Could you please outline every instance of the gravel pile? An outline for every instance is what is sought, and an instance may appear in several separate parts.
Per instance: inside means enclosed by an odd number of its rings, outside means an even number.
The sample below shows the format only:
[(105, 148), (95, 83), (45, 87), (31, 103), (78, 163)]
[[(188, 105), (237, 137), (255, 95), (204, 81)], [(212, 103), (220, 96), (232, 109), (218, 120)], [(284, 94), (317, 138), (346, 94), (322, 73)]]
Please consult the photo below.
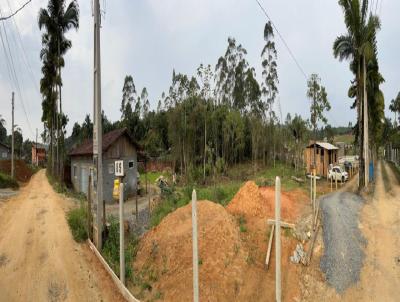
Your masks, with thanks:
[(323, 223), (323, 230), (324, 252), (320, 265), (321, 269), (325, 274), (328, 284), (336, 289), (337, 292), (341, 293), (349, 287), (359, 281), (361, 268), (363, 264), (364, 254), (363, 250), (367, 242), (358, 227), (359, 217), (360, 211), (365, 201), (360, 196), (346, 192), (340, 192), (327, 195), (321, 199), (321, 207)]

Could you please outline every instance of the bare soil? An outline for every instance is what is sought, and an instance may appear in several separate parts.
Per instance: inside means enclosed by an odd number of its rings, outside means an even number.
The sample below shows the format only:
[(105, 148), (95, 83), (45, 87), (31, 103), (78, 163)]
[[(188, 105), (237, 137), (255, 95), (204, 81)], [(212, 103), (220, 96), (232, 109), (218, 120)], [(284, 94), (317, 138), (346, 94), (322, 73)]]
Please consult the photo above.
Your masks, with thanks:
[[(23, 160), (15, 160), (15, 176), (18, 182), (25, 182), (29, 181), (29, 180), (33, 174), (32, 170), (31, 170)], [(10, 175), (11, 171), (11, 160), (1, 160), (0, 163), (0, 171), (8, 175)]]
[(73, 202), (54, 192), (47, 180), (44, 169), (33, 176), (29, 184), (22, 188), (18, 195), (8, 200), (0, 209), (0, 262), (0, 301), (123, 301), (106, 272), (86, 244), (79, 244), (74, 241), (65, 218), (65, 211), (74, 205)]
[[(270, 229), (266, 218), (274, 218), (274, 188), (260, 188), (253, 182), (246, 182), (226, 208), (209, 201), (198, 201), (199, 254), (200, 262), (199, 272), (200, 296), (201, 301), (274, 301), (275, 293), (275, 253), (273, 248), (268, 271), (265, 266), (265, 260)], [(191, 203), (168, 215), (158, 226), (147, 233), (141, 240), (133, 271), (139, 276), (137, 286), (131, 286), (132, 291), (145, 302), (160, 296), (163, 301), (190, 301), (192, 297), (192, 236)], [(300, 298), (299, 276), (301, 272), (300, 266), (288, 262), (297, 242), (289, 231), (282, 231), (282, 286), (284, 302)], [(307, 196), (300, 192), (283, 193), (282, 202), (283, 217), (294, 222), (304, 209)]]

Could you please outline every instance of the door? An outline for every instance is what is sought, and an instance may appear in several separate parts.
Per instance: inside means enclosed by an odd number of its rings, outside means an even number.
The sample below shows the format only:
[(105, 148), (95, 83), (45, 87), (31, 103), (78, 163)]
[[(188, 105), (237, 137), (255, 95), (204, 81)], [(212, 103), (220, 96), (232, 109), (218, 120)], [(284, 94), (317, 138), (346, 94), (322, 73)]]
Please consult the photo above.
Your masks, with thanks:
[(88, 192), (88, 179), (89, 181), (88, 172), (88, 168), (85, 167), (81, 167), (81, 183), (80, 181), (81, 186), (80, 191), (84, 193), (85, 193), (86, 196)]

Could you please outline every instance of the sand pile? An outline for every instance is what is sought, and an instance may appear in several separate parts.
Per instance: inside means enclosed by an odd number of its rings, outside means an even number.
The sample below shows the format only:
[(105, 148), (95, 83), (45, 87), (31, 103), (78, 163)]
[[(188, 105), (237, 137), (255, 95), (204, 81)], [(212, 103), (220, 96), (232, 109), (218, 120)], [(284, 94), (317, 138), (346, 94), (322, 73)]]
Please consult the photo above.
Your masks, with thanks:
[[(141, 282), (149, 282), (153, 287), (151, 292), (147, 294), (151, 297), (157, 292), (161, 293), (164, 301), (192, 301), (192, 233), (191, 204), (184, 207), (178, 209), (164, 218), (158, 226), (147, 233), (141, 241), (134, 266), (135, 272), (140, 272)], [(246, 269), (246, 253), (243, 249), (237, 224), (235, 220), (221, 205), (208, 201), (198, 201), (198, 208), (199, 277), (200, 293), (203, 301), (232, 301), (239, 293), (243, 282), (243, 273)]]
[[(247, 181), (240, 189), (228, 205), (226, 210), (235, 215), (242, 215), (263, 218), (274, 218), (275, 214), (275, 187), (258, 187), (254, 181)], [(281, 218), (290, 221), (295, 221), (299, 213), (299, 205), (291, 195), (291, 193), (281, 192)]]

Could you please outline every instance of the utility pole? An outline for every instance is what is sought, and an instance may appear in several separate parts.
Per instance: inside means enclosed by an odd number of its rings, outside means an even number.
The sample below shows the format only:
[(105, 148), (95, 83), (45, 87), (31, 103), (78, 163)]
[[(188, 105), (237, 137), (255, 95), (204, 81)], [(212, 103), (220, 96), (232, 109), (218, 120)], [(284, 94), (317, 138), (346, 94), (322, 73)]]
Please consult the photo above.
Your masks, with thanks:
[(363, 108), (364, 106), (363, 115), (363, 128), (364, 136), (363, 134), (364, 154), (364, 178), (365, 176), (364, 186), (367, 187), (369, 182), (369, 149), (368, 142), (369, 144), (368, 125), (368, 106), (367, 99), (366, 78), (366, 68), (365, 55), (363, 58), (363, 93), (364, 96), (363, 101)]
[(35, 156), (36, 166), (38, 166), (38, 152), (37, 154), (38, 150), (37, 140), (38, 138), (38, 130), (36, 127), (36, 145)]
[(102, 127), (101, 104), (101, 79), (100, 44), (100, 25), (101, 21), (99, 0), (94, 0), (94, 116), (93, 151), (93, 163), (96, 170), (97, 179), (95, 189), (96, 194), (97, 210), (96, 221), (97, 231), (96, 235), (97, 247), (100, 251), (102, 248), (103, 208), (103, 196), (102, 153)]
[(11, 155), (11, 177), (14, 178), (15, 176), (14, 159), (14, 92), (12, 92), (12, 138)]

